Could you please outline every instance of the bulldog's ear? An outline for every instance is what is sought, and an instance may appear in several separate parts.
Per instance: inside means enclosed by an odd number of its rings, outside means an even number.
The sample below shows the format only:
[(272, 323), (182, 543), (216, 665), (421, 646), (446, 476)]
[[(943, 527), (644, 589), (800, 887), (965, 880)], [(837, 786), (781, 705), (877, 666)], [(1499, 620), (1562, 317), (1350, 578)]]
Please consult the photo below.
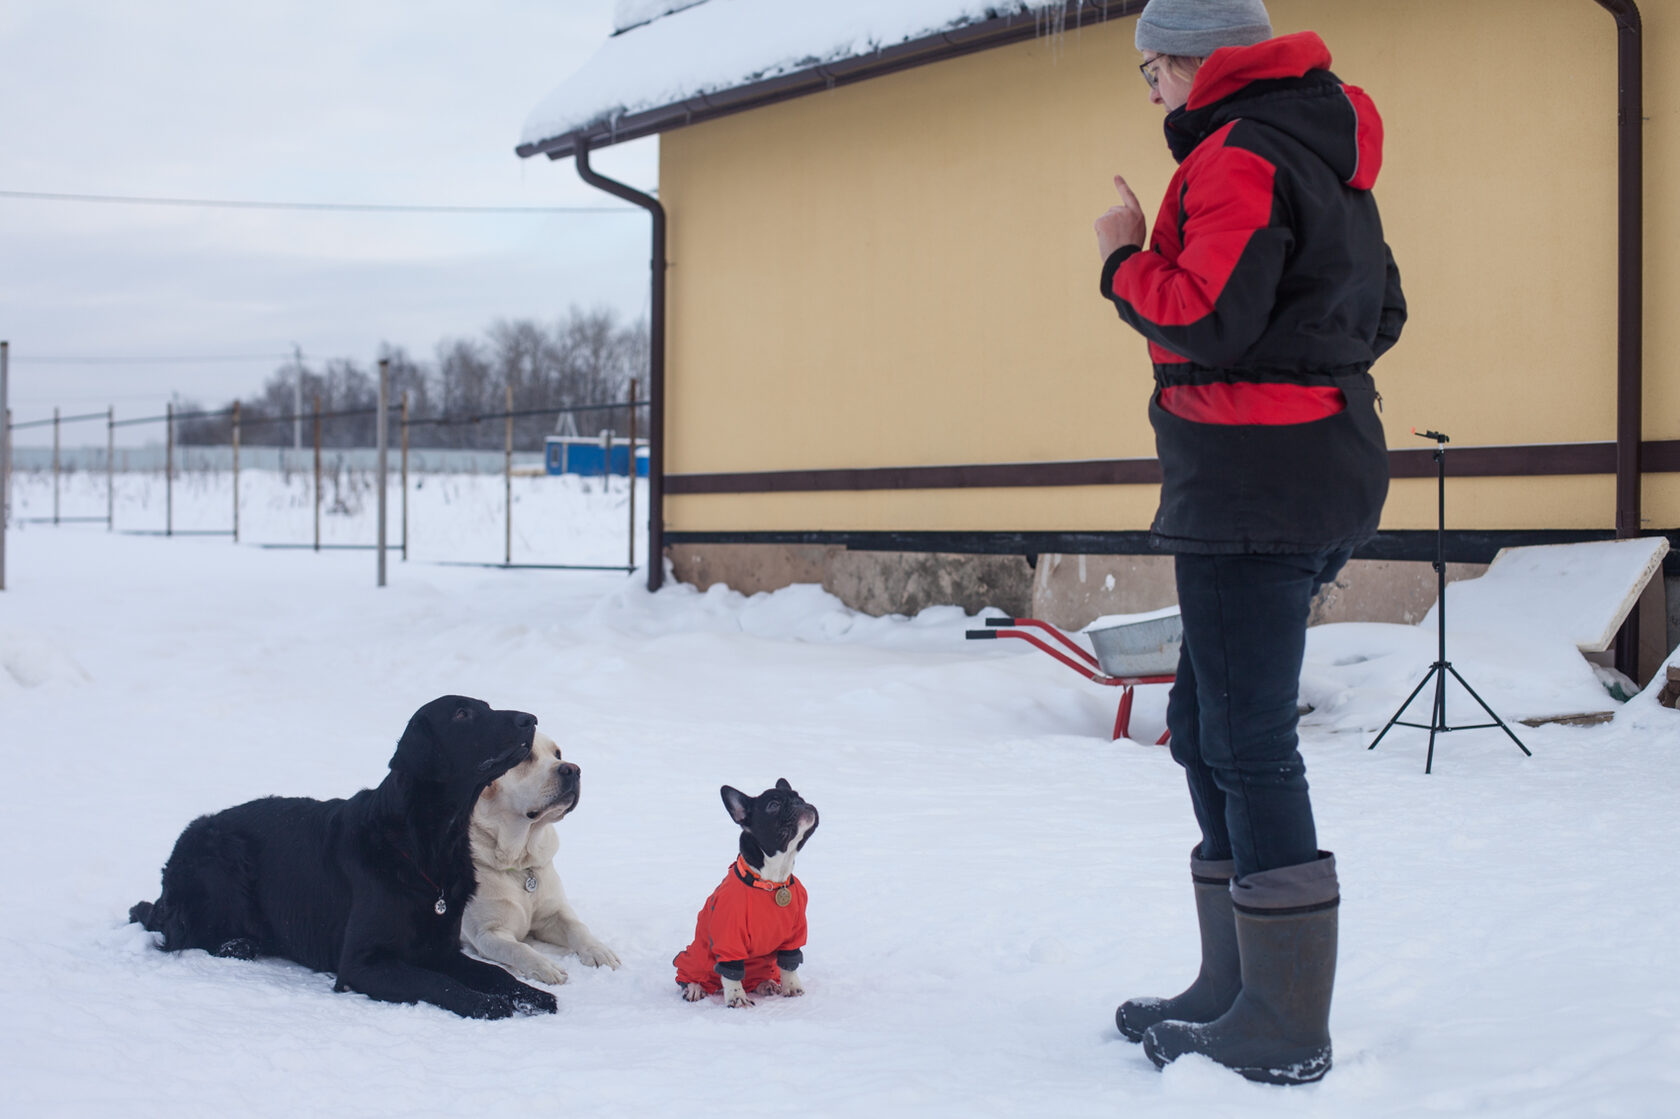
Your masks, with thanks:
[(776, 788), (784, 792), (793, 792), (792, 788), (788, 781), (784, 778), (778, 778), (776, 784)]
[(750, 813), (752, 798), (731, 786), (723, 785), (720, 791), (724, 805), (730, 816), (739, 826), (745, 826)]

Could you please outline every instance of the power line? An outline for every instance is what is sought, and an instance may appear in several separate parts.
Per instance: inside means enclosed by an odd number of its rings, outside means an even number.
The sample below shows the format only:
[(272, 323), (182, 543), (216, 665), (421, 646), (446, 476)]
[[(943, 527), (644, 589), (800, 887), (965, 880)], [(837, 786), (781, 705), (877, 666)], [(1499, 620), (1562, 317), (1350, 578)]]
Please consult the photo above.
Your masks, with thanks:
[(121, 356), (115, 355), (38, 355), (23, 353), (13, 357), (15, 363), (78, 365), (158, 364), (245, 362), (267, 361), (293, 362), (293, 354), (198, 355)]
[(431, 213), (464, 214), (520, 213), (537, 214), (634, 214), (643, 212), (640, 208), (629, 206), (460, 206), (227, 200), (0, 190), (0, 197), (8, 198), (53, 201), (185, 207), (303, 211)]
[(33, 405), (54, 405), (58, 404), (96, 402), (111, 403), (140, 400), (169, 400), (176, 394), (171, 390), (160, 390), (147, 393), (109, 394), (56, 395), (52, 397), (14, 397), (12, 401), (14, 405), (24, 404)]

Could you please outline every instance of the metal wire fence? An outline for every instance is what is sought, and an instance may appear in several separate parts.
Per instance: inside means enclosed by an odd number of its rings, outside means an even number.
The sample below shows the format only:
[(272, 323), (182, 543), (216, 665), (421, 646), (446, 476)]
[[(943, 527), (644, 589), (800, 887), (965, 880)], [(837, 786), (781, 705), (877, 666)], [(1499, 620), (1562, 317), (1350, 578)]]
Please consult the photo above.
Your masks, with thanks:
[[(308, 411), (247, 420), (238, 403), (218, 410), (177, 410), (172, 404), (160, 415), (118, 418), (115, 409), (66, 415), (54, 407), (52, 416), (16, 422), (6, 407), (0, 427), (0, 590), (5, 587), (5, 537), (8, 525), (104, 524), (109, 532), (157, 536), (224, 536), (242, 543), (241, 468), (277, 471), (290, 487), (307, 478), (311, 527), (308, 539), (245, 541), (269, 548), (378, 551), (378, 585), (386, 582), (386, 551), (410, 559), (411, 498), (427, 476), (464, 472), (483, 476), (494, 470), (502, 476), (501, 560), (436, 559), (431, 562), (561, 570), (635, 571), (637, 564), (637, 476), (645, 475), (644, 440), (637, 435), (640, 408), (647, 407), (631, 381), (628, 400), (561, 408), (514, 410), (511, 385), (503, 411), (411, 416), (407, 394), (390, 401), (386, 363), (380, 362), (380, 406), (324, 411), (318, 396)], [(602, 557), (551, 556), (515, 562), (515, 478), (552, 474), (549, 457), (568, 475), (602, 478), (603, 493), (625, 475), (624, 563), (602, 562)], [(552, 440), (557, 447), (516, 446), (516, 419), (538, 416), (556, 419), (593, 413), (628, 415), (629, 436), (620, 440), (609, 427), (598, 440)], [(119, 526), (119, 478), (162, 470), (162, 523), (138, 527), (129, 516)], [(414, 436), (430, 427), (501, 424), (504, 444), (501, 453), (416, 447)], [(206, 522), (202, 491), (189, 524), (177, 522), (177, 490), (185, 473), (231, 475), (224, 513)], [(374, 540), (326, 538), (322, 515), (348, 512), (347, 494), (361, 501), (370, 488), (377, 503)], [(50, 475), (51, 506), (20, 517), (12, 495), (20, 450), (36, 480)], [(311, 433), (308, 447), (244, 444), (253, 431), (302, 421)], [(375, 417), (376, 447), (334, 446), (333, 425), (354, 423), (365, 433), (367, 417)], [(117, 447), (117, 428), (161, 427), (161, 447)], [(104, 448), (64, 445), (64, 431), (104, 423)], [(51, 428), (51, 447), (15, 448), (14, 433)], [(180, 442), (179, 429), (192, 421), (216, 421), (191, 425), (199, 441), (207, 430), (225, 431), (226, 443)], [(89, 481), (103, 474), (103, 514), (90, 511)], [(64, 509), (64, 487), (74, 477), (81, 483), (73, 509)], [(0, 341), (0, 403), (5, 402), (7, 346)], [(395, 527), (385, 504), (393, 481), (398, 498)], [(580, 443), (591, 454), (567, 456)]]

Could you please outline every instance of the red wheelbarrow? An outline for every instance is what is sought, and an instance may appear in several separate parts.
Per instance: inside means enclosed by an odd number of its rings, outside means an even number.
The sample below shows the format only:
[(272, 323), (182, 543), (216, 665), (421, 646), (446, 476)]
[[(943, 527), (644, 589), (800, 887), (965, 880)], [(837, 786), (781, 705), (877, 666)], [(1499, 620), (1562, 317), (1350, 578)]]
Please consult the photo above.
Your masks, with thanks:
[[(1099, 619), (1081, 632), (1091, 641), (1092, 650), (1087, 650), (1064, 631), (1037, 618), (985, 618), (987, 629), (965, 631), (968, 640), (1011, 638), (1025, 641), (1095, 683), (1122, 688), (1112, 739), (1129, 738), (1129, 722), (1133, 704), (1133, 688), (1139, 684), (1174, 683), (1182, 636), (1182, 624), (1177, 606), (1146, 614), (1113, 616)], [(1064, 647), (1058, 648), (1027, 630), (1040, 630)], [(1162, 746), (1169, 741), (1170, 732), (1163, 732), (1157, 743)]]

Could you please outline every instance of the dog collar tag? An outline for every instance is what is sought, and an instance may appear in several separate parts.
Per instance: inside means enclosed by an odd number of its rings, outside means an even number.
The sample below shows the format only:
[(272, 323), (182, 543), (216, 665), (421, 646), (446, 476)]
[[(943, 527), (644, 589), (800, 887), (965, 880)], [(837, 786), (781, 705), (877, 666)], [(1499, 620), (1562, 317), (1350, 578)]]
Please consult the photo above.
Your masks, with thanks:
[(447, 913), (448, 907), (444, 896), (440, 893), (434, 905), (434, 910), (437, 915), (442, 916)]
[(790, 888), (786, 886), (782, 886), (775, 891), (774, 896), (774, 900), (779, 907), (786, 907), (791, 903), (792, 897)]
[(527, 874), (524, 883), (524, 889), (528, 892), (534, 893), (538, 887), (538, 880), (535, 874), (534, 870), (527, 870)]

